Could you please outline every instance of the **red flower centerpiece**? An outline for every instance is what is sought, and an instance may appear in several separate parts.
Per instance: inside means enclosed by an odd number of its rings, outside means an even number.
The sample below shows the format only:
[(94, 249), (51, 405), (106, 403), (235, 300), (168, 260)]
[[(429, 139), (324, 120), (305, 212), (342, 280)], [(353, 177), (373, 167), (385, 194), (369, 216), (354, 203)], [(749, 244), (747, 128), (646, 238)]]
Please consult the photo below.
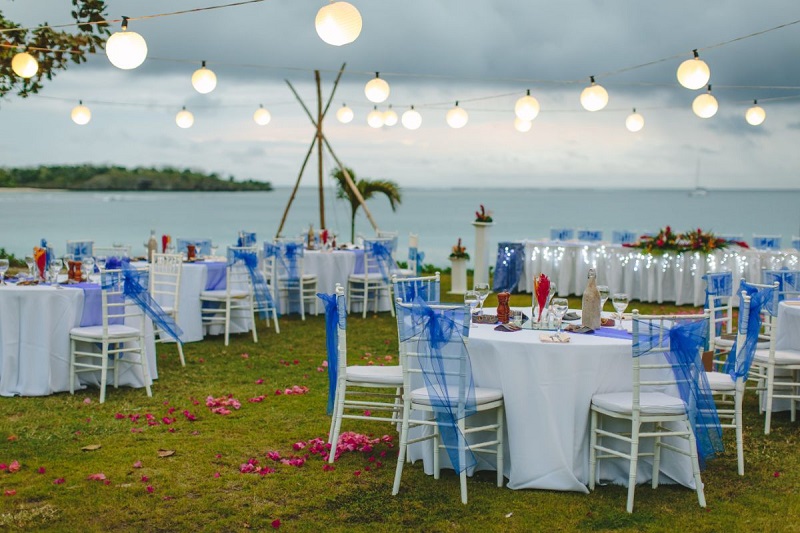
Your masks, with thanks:
[(543, 273), (534, 278), (534, 296), (538, 304), (539, 309), (537, 322), (541, 322), (542, 314), (548, 300), (550, 289), (550, 279)]

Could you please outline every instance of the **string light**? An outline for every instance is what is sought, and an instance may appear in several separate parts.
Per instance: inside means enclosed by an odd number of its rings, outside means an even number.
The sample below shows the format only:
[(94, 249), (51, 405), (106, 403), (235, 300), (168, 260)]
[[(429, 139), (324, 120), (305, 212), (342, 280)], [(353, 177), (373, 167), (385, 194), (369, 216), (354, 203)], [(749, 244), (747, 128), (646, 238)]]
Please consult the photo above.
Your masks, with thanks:
[(457, 100), (454, 107), (447, 112), (446, 117), (447, 122), (450, 127), (456, 129), (461, 128), (467, 124), (468, 120), (468, 113), (464, 109), (459, 107)]
[(73, 122), (79, 125), (85, 125), (89, 123), (91, 119), (91, 112), (89, 108), (83, 105), (82, 101), (79, 101), (79, 105), (73, 108), (71, 112), (71, 118)]
[(396, 125), (398, 121), (398, 117), (397, 113), (393, 110), (391, 105), (389, 105), (388, 110), (384, 112), (383, 117), (383, 121), (385, 126), (392, 126)]
[(383, 113), (377, 110), (377, 106), (374, 106), (372, 111), (368, 114), (367, 118), (367, 122), (370, 127), (375, 128), (381, 128), (384, 124), (384, 120)]
[(715, 115), (718, 109), (718, 103), (715, 97), (711, 93), (711, 85), (708, 85), (707, 92), (699, 95), (694, 99), (692, 106), (693, 111), (699, 118), (709, 118)]
[(135, 32), (127, 32), (128, 17), (122, 17), (122, 32), (116, 32), (109, 37), (106, 43), (106, 53), (108, 58), (113, 65), (121, 69), (126, 70), (134, 69), (143, 63), (147, 55), (147, 46), (143, 37)]
[(414, 109), (414, 106), (412, 105), (409, 110), (405, 111), (402, 116), (401, 119), (403, 126), (410, 130), (416, 130), (421, 126), (422, 122), (422, 117), (420, 113)]
[(206, 67), (206, 61), (202, 61), (202, 65), (200, 69), (196, 70), (193, 74), (191, 80), (192, 85), (196, 91), (202, 94), (206, 94), (212, 92), (215, 88), (217, 84), (217, 78), (214, 72), (207, 68)]
[(354, 117), (354, 111), (345, 104), (343, 106), (337, 111), (336, 116), (339, 121), (344, 124), (348, 124), (352, 121)]
[(679, 82), (683, 87), (693, 90), (699, 89), (707, 84), (710, 78), (710, 70), (706, 63), (700, 59), (697, 50), (693, 50), (694, 57), (681, 63), (677, 70), (676, 75)]
[(639, 113), (637, 113), (635, 108), (633, 108), (633, 112), (626, 118), (625, 124), (627, 129), (631, 132), (638, 132), (643, 128), (644, 124), (644, 117)]
[(524, 133), (530, 131), (532, 127), (532, 121), (523, 119), (518, 117), (516, 117), (514, 121), (514, 128), (519, 132)]
[(258, 109), (253, 113), (253, 119), (255, 123), (261, 126), (267, 125), (271, 120), (271, 115), (268, 110), (263, 107), (261, 104)]
[(389, 84), (384, 80), (378, 77), (380, 73), (376, 72), (375, 77), (365, 85), (365, 94), (368, 100), (374, 103), (381, 103), (388, 99), (390, 92)]
[(38, 61), (30, 54), (26, 52), (21, 52), (13, 55), (11, 66), (14, 73), (23, 78), (31, 78), (38, 72)]
[(540, 109), (539, 103), (534, 97), (530, 96), (530, 91), (528, 88), (526, 95), (518, 99), (515, 105), (515, 115), (521, 120), (528, 121), (532, 121), (538, 116)]
[(192, 113), (186, 110), (185, 105), (180, 112), (178, 112), (175, 118), (176, 124), (181, 128), (186, 129), (192, 127), (194, 121), (194, 117)]
[(318, 35), (325, 43), (335, 46), (340, 46), (354, 42), (358, 37), (362, 29), (362, 19), (358, 10), (350, 3), (343, 1), (332, 1), (331, 3), (319, 9), (315, 19), (315, 27)]
[(583, 89), (580, 98), (581, 105), (587, 110), (593, 112), (603, 109), (608, 104), (608, 92), (600, 85), (596, 84), (594, 76), (590, 76), (591, 85)]
[(745, 114), (745, 118), (748, 124), (755, 126), (761, 125), (765, 121), (766, 115), (765, 110), (761, 107), (757, 105), (757, 100), (753, 100), (753, 106), (747, 109)]

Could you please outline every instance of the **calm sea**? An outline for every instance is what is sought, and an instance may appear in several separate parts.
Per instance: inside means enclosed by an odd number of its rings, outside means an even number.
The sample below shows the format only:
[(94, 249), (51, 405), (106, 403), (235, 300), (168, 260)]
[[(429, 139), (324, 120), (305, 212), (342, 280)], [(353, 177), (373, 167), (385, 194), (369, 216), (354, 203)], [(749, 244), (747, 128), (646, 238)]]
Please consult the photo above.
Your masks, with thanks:
[[(698, 227), (721, 234), (741, 234), (747, 241), (755, 234), (782, 235), (785, 248), (793, 235), (800, 235), (800, 191), (710, 191), (706, 196), (691, 196), (685, 191), (637, 190), (612, 190), (404, 189), (402, 203), (394, 213), (385, 197), (377, 196), (367, 203), (380, 228), (401, 233), (399, 258), (405, 258), (408, 232), (417, 233), (426, 262), (445, 267), (451, 247), (460, 236), (470, 253), (474, 251), (473, 213), (481, 203), (492, 212), (495, 224), (491, 231), (492, 251), (499, 240), (547, 238), (550, 227), (564, 227), (601, 229), (609, 240), (613, 230), (652, 231), (669, 224), (679, 232)], [(0, 247), (22, 257), (45, 237), (59, 255), (65, 252), (67, 240), (91, 239), (98, 245), (131, 244), (136, 255), (142, 254), (151, 229), (177, 237), (210, 238), (222, 246), (234, 243), (238, 230), (256, 231), (260, 241), (274, 237), (290, 194), (289, 188), (278, 188), (272, 192), (226, 193), (157, 193), (29, 192), (0, 190)], [(319, 229), (318, 190), (308, 188), (299, 190), (285, 225), (284, 235), (304, 233), (310, 222)], [(328, 190), (325, 198), (327, 227), (339, 233), (339, 242), (349, 240), (349, 205)], [(367, 235), (374, 234), (365, 216), (359, 212), (355, 231)]]

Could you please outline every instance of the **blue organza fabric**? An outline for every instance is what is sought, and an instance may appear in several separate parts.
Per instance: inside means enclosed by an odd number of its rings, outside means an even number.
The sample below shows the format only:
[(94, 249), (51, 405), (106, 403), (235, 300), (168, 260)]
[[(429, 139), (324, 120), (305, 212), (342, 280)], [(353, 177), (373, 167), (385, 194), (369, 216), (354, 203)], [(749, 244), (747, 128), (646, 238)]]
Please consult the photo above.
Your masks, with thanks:
[(233, 266), (238, 263), (242, 264), (246, 267), (251, 281), (256, 302), (260, 317), (265, 320), (267, 314), (267, 309), (275, 307), (271, 293), (264, 277), (259, 268), (259, 263), (258, 254), (253, 250), (240, 250), (228, 248), (227, 261), (228, 266)]
[[(108, 272), (102, 277), (102, 289), (117, 291), (121, 288), (125, 297), (133, 301), (153, 322), (155, 327), (163, 331), (178, 342), (182, 343), (180, 337), (183, 332), (170, 315), (166, 314), (159, 304), (152, 298), (147, 289), (148, 283), (148, 273), (137, 270), (130, 266), (129, 261), (120, 261), (118, 267), (122, 271)], [(107, 266), (108, 271), (112, 269)]]
[(317, 296), (324, 302), (325, 308), (327, 363), (328, 363), (329, 389), (327, 407), (327, 414), (331, 415), (333, 411), (338, 380), (339, 356), (338, 350), (339, 336), (339, 330), (346, 330), (346, 305), (344, 296), (339, 296), (332, 294), (317, 293)]
[(237, 247), (247, 247), (256, 245), (257, 241), (257, 237), (255, 232), (240, 231), (237, 240)]
[[(410, 307), (398, 306), (397, 314), (400, 343), (407, 343), (405, 351), (418, 354), (418, 361), (443, 444), (445, 445), (453, 468), (458, 473), (476, 464), (476, 459), (458, 425), (458, 421), (476, 413), (475, 391), (469, 356), (465, 344), (469, 331), (468, 312), (463, 306), (444, 309), (433, 309), (418, 297)], [(402, 364), (413, 364), (408, 359)]]
[(391, 245), (387, 246), (386, 241), (372, 241), (364, 240), (365, 251), (370, 254), (375, 258), (380, 273), (385, 283), (389, 284), (392, 273), (398, 269), (392, 255)]
[(680, 396), (685, 405), (688, 418), (696, 438), (699, 457), (701, 466), (708, 459), (723, 451), (722, 432), (715, 402), (704, 371), (700, 351), (705, 345), (708, 332), (708, 321), (704, 319), (680, 320), (661, 326), (655, 321), (643, 319), (634, 321), (633, 338), (633, 357), (655, 355), (655, 350), (666, 349), (663, 353), (665, 360), (672, 368)]
[[(763, 311), (766, 311), (771, 317), (778, 317), (779, 305), (780, 287), (777, 292), (773, 291), (771, 294), (771, 298), (764, 298)], [(743, 291), (751, 297), (755, 296), (763, 287), (759, 287), (753, 284), (748, 283), (743, 279), (740, 283), (736, 294), (741, 294)]]
[(419, 250), (415, 247), (410, 247), (409, 250), (408, 258), (410, 262), (415, 262), (416, 268), (416, 275), (419, 275), (421, 271), (425, 257), (425, 253)]
[(754, 236), (752, 243), (754, 249), (761, 250), (781, 250), (781, 237), (777, 236)]
[(612, 243), (617, 244), (628, 244), (636, 242), (638, 236), (636, 233), (629, 231), (612, 231)]
[(514, 242), (499, 242), (494, 274), (493, 291), (496, 293), (506, 291), (511, 292), (517, 289), (519, 282), (522, 278), (525, 258), (524, 243)]
[[(702, 277), (706, 282), (704, 308), (709, 309), (710, 298), (728, 297), (732, 297), (733, 293), (733, 276), (732, 272), (727, 271), (725, 272), (707, 273)], [(723, 324), (715, 322), (715, 336), (720, 335)], [(720, 318), (723, 312), (722, 310), (715, 310), (715, 319)]]
[(602, 241), (603, 236), (603, 232), (600, 230), (584, 230), (578, 230), (578, 240), (584, 242), (598, 242)]
[(429, 303), (440, 303), (440, 282), (435, 281), (413, 280), (398, 279), (394, 285), (394, 294), (396, 298), (400, 298), (402, 302), (411, 303), (417, 298)]
[(550, 241), (566, 241), (574, 239), (574, 230), (569, 228), (551, 228), (550, 233)]
[(94, 241), (67, 241), (67, 253), (73, 256), (76, 261), (82, 261), (86, 257), (93, 257), (93, 247)]
[(763, 283), (771, 285), (775, 282), (778, 282), (779, 298), (782, 302), (785, 298), (785, 292), (800, 292), (800, 271), (784, 269), (782, 270), (765, 270), (763, 273)]
[(746, 332), (745, 341), (745, 346), (739, 351), (739, 339), (736, 340), (723, 368), (723, 372), (727, 373), (735, 380), (740, 377), (747, 379), (756, 351), (762, 324), (762, 311), (769, 308), (774, 307), (777, 294), (773, 287), (764, 288), (755, 287), (744, 282), (744, 292), (750, 295), (749, 313), (740, 312), (738, 319), (738, 330)]

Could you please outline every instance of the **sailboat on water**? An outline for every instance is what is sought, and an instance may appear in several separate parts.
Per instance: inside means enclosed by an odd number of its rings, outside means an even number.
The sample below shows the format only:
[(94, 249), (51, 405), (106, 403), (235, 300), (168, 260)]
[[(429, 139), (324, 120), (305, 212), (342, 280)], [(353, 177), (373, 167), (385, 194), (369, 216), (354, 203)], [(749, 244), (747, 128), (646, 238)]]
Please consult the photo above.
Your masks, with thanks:
[(700, 160), (698, 159), (696, 167), (695, 180), (695, 188), (689, 192), (689, 196), (694, 197), (702, 197), (708, 195), (708, 190), (700, 185)]

